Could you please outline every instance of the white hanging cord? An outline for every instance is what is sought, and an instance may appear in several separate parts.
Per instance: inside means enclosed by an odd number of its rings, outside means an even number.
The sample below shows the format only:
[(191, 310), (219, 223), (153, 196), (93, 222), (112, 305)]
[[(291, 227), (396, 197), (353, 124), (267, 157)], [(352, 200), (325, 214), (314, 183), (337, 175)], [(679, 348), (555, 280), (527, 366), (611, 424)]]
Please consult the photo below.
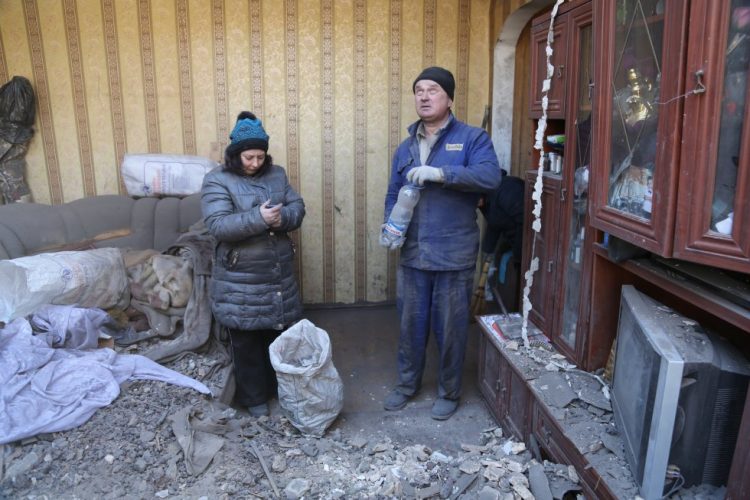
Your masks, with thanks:
[[(542, 115), (538, 122), (536, 131), (534, 148), (540, 152), (539, 157), (537, 176), (532, 197), (534, 201), (532, 230), (538, 234), (541, 229), (541, 219), (544, 165), (542, 152), (543, 148), (543, 140), (547, 124), (548, 93), (550, 89), (555, 67), (551, 64), (551, 57), (553, 53), (554, 31), (554, 23), (558, 9), (564, 0), (557, 0), (552, 9), (546, 47), (546, 78), (542, 83)], [(539, 259), (535, 254), (536, 235), (534, 234), (532, 239), (531, 258), (529, 269), (524, 273), (525, 282), (522, 303), (522, 327), (521, 331), (524, 347), (529, 349), (528, 330), (528, 316), (532, 306), (529, 296), (533, 281), (534, 274), (539, 268)]]

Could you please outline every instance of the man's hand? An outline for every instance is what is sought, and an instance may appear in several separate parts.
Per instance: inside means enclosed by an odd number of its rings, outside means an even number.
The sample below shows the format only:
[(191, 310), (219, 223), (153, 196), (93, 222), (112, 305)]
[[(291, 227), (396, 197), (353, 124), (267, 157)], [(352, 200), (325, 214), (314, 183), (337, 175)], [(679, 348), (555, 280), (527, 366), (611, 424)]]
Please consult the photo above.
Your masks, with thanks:
[(384, 247), (393, 250), (399, 249), (405, 241), (405, 236), (395, 237), (392, 233), (388, 232), (386, 228), (386, 224), (381, 225), (381, 233), (379, 239), (379, 244)]
[(272, 228), (276, 228), (280, 227), (281, 223), (281, 212), (282, 204), (274, 205), (276, 206), (270, 205), (270, 199), (260, 206), (260, 212), (261, 216), (268, 226)]
[(442, 169), (430, 166), (422, 165), (424, 166), (419, 166), (412, 169), (407, 173), (407, 180), (422, 187), (426, 181), (435, 182), (444, 182), (444, 175)]

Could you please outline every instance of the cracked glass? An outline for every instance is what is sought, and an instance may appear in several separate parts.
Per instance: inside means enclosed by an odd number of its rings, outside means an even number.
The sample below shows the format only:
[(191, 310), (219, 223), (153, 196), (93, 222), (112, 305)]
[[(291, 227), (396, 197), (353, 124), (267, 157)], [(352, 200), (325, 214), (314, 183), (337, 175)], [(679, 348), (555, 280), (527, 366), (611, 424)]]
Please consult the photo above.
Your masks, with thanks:
[(662, 74), (662, 64), (661, 60), (664, 26), (664, 0), (619, 0), (616, 4), (614, 64), (612, 83), (612, 108), (613, 112), (610, 154), (610, 171), (608, 189), (608, 206), (636, 217), (650, 220), (652, 215), (653, 181), (656, 167), (656, 145), (659, 108), (659, 91)]

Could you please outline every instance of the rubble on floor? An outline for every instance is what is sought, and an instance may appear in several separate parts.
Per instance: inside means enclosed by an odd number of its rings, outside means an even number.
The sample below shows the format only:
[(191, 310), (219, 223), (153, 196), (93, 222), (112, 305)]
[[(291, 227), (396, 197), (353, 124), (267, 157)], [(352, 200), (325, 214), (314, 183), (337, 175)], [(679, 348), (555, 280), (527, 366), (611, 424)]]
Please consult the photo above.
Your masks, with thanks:
[[(399, 498), (544, 498), (532, 488), (542, 488), (558, 499), (567, 491), (578, 491), (576, 472), (563, 465), (536, 462), (524, 445), (507, 438), (500, 428), (477, 430), (477, 436), (467, 436), (467, 442), (482, 443), (463, 445), (460, 452), (450, 452), (421, 445), (402, 445), (384, 436), (361, 433), (349, 437), (336, 428), (320, 438), (302, 436), (278, 411), (270, 417), (252, 418), (244, 411), (229, 407), (189, 389), (147, 380), (124, 384), (121, 394), (111, 405), (100, 410), (85, 424), (71, 431), (46, 434), (2, 447), (0, 458), (0, 497), (20, 498), (242, 498), (341, 498), (364, 497)], [(212, 360), (204, 354), (188, 353), (166, 366), (211, 385)], [(201, 435), (210, 438), (193, 447), (184, 437)], [(183, 433), (186, 424), (193, 428)]]

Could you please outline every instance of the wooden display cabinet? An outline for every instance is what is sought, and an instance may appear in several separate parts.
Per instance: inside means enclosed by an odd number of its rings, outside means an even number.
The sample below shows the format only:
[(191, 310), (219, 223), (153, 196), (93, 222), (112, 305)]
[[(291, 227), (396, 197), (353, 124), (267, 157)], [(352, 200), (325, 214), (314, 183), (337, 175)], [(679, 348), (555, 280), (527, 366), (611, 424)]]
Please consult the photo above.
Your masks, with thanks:
[(603, 0), (595, 3), (596, 33), (594, 42), (598, 66), (596, 71), (594, 164), (597, 170), (592, 188), (592, 225), (634, 245), (664, 257), (677, 258), (744, 273), (750, 272), (750, 129), (747, 125), (750, 109), (744, 105), (750, 88), (747, 77), (750, 59), (750, 45), (744, 13), (747, 6), (735, 0), (640, 0)]
[[(534, 239), (525, 239), (523, 269), (528, 269), (533, 256), (539, 258), (539, 269), (535, 274), (530, 296), (532, 307), (529, 317), (555, 345), (558, 349), (578, 364), (588, 366), (585, 347), (589, 300), (581, 300), (589, 294), (590, 264), (587, 255), (592, 239), (588, 226), (588, 182), (590, 169), (592, 108), (591, 92), (593, 75), (592, 43), (593, 39), (591, 2), (578, 1), (565, 4), (555, 21), (555, 43), (552, 60), (562, 60), (569, 71), (558, 78), (557, 67), (551, 83), (550, 96), (562, 95), (563, 106), (549, 111), (549, 115), (560, 119), (548, 121), (546, 135), (565, 133), (565, 142), (563, 148), (545, 141), (544, 152), (554, 151), (563, 155), (562, 172), (544, 171), (543, 178), (541, 233), (531, 232), (532, 216), (526, 219), (525, 234), (535, 234)], [(529, 170), (526, 176), (526, 214), (532, 213), (534, 203), (531, 198), (538, 170)], [(549, 14), (533, 20), (532, 41), (536, 41), (534, 30), (544, 31), (545, 36), (537, 35), (546, 42), (546, 31), (549, 26)], [(532, 57), (532, 68), (544, 67), (546, 54), (543, 46), (537, 48)], [(532, 93), (541, 89), (544, 74), (532, 72)], [(530, 113), (533, 119), (536, 115), (535, 103), (532, 99)], [(538, 161), (539, 151), (532, 158)]]
[(497, 421), (519, 439), (523, 441), (527, 440), (530, 432), (531, 410), (531, 393), (521, 373), (514, 369), (501, 353), (499, 346), (493, 344), (488, 335), (481, 334), (479, 344), (479, 382), (480, 390), (488, 404), (489, 409)]
[[(557, 283), (558, 250), (557, 241), (559, 237), (558, 217), (560, 212), (559, 207), (561, 177), (545, 173), (543, 177), (542, 206), (541, 216), (542, 222), (541, 232), (531, 231), (532, 217), (526, 216), (524, 220), (524, 235), (534, 235), (534, 239), (524, 238), (523, 243), (522, 266), (523, 270), (529, 269), (533, 251), (534, 256), (539, 259), (539, 268), (534, 275), (534, 279), (529, 298), (533, 306), (529, 314), (529, 319), (546, 335), (551, 332), (554, 319), (554, 294), (548, 293), (555, 288)], [(531, 214), (533, 209), (532, 195), (537, 176), (537, 170), (527, 171), (525, 186), (525, 214)]]
[[(551, 119), (562, 119), (564, 115), (565, 97), (565, 85), (567, 61), (567, 32), (565, 28), (565, 18), (564, 13), (566, 9), (562, 10), (555, 22), (553, 45), (555, 49), (551, 57), (551, 63), (555, 68), (548, 94), (547, 116)], [(550, 14), (534, 19), (531, 32), (531, 46), (533, 51), (531, 73), (531, 82), (541, 82), (546, 78), (547, 67), (546, 51)], [(531, 117), (539, 119), (542, 115), (542, 100), (543, 94), (541, 85), (536, 85), (531, 88), (530, 107)]]
[(676, 224), (674, 257), (747, 273), (750, 269), (750, 109), (746, 104), (750, 88), (748, 77), (750, 54), (750, 39), (747, 28), (738, 17), (740, 11), (738, 2), (704, 0), (693, 3), (690, 10), (686, 72), (688, 89), (695, 85), (704, 85), (706, 90), (685, 100)]

